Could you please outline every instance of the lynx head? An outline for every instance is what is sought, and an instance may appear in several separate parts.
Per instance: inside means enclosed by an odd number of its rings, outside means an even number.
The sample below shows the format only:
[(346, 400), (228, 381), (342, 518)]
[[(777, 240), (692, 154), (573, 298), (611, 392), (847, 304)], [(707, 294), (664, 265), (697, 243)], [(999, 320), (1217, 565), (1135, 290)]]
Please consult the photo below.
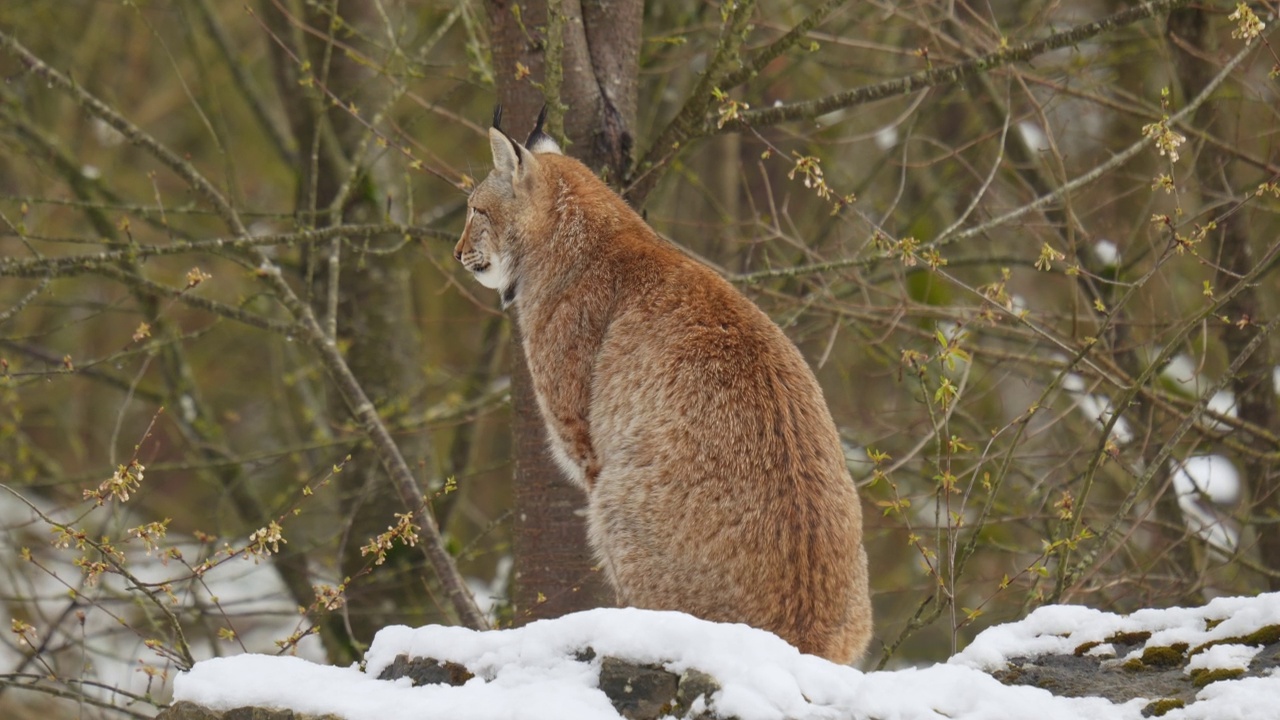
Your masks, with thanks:
[(535, 127), (523, 146), (499, 129), (502, 110), (498, 105), (489, 135), (494, 167), (486, 179), (476, 186), (468, 198), (466, 222), (462, 235), (455, 247), (454, 256), (484, 287), (499, 290), (505, 308), (514, 300), (520, 259), (520, 246), (531, 215), (537, 211), (540, 182), (543, 171), (538, 155), (561, 154), (559, 147), (543, 130), (546, 114), (545, 106), (538, 117)]

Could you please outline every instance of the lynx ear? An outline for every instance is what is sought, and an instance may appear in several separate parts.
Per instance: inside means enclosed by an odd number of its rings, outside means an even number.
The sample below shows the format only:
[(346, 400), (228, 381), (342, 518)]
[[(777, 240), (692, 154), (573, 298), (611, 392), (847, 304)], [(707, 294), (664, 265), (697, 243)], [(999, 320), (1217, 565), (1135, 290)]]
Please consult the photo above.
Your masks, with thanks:
[(492, 127), (488, 132), (493, 160), (494, 170), (501, 174), (509, 177), (513, 175), (521, 160), (519, 155), (520, 149), (504, 132)]
[(514, 192), (518, 189), (527, 189), (533, 177), (537, 161), (534, 155), (500, 130), (492, 127), (488, 132), (493, 157), (494, 171), (505, 179)]
[(545, 104), (541, 110), (534, 127), (525, 143), (525, 147), (532, 153), (540, 153), (563, 154), (555, 140), (544, 132), (544, 125), (548, 110)]

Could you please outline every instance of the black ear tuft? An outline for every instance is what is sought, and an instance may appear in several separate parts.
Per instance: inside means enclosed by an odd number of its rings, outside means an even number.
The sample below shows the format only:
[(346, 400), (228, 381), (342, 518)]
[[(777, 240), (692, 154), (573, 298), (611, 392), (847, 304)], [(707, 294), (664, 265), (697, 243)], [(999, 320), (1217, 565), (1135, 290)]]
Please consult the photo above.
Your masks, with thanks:
[(503, 107), (499, 102), (495, 107), (493, 114), (492, 124), (492, 128), (500, 133), (507, 141), (513, 149), (517, 165), (523, 164), (522, 149), (517, 142), (502, 130), (500, 126), (503, 114)]
[(548, 111), (548, 107), (545, 103), (541, 109), (534, 126), (525, 143), (526, 148), (533, 148), (536, 142), (544, 137), (548, 137), (543, 130)]
[(544, 131), (544, 127), (548, 111), (548, 107), (544, 104), (539, 114), (534, 127), (525, 144), (526, 148), (534, 153), (563, 154), (555, 140)]

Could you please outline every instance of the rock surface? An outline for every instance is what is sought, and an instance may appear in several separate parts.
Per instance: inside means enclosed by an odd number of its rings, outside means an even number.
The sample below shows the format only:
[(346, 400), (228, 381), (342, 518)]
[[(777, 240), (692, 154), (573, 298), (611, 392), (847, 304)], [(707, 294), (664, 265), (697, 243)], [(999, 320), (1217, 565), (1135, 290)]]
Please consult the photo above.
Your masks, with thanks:
[(442, 663), (432, 658), (411, 658), (406, 655), (399, 655), (393, 663), (382, 671), (377, 678), (381, 680), (394, 680), (403, 677), (410, 678), (414, 686), (433, 684), (446, 684), (452, 686), (460, 686), (475, 676), (466, 667), (457, 663), (447, 661)]
[(1192, 658), (1209, 647), (1190, 648), (1188, 644), (1147, 645), (1149, 634), (1116, 634), (1105, 641), (1112, 649), (1101, 655), (1088, 654), (1098, 645), (1082, 644), (1073, 653), (1011, 658), (1005, 669), (994, 672), (993, 676), (1008, 685), (1027, 685), (1041, 688), (1063, 697), (1104, 697), (1115, 703), (1123, 703), (1138, 698), (1158, 698), (1148, 703), (1143, 716), (1160, 716), (1169, 710), (1194, 704), (1198, 691), (1212, 683), (1254, 677), (1268, 677), (1280, 664), (1280, 627), (1269, 626), (1251, 635), (1214, 643), (1218, 645), (1238, 644), (1261, 649), (1245, 669), (1196, 670), (1189, 667)]
[(342, 720), (335, 715), (307, 715), (295, 713), (291, 710), (254, 707), (243, 707), (221, 712), (214, 711), (189, 702), (179, 701), (164, 710), (157, 716), (157, 720)]

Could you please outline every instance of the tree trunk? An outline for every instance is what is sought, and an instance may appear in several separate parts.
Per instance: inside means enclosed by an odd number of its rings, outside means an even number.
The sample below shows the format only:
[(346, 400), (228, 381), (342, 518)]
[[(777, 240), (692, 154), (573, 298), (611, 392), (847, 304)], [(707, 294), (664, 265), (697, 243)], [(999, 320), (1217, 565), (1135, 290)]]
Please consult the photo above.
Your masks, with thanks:
[[(1280, 467), (1274, 459), (1277, 449), (1260, 438), (1248, 438), (1256, 453), (1236, 455), (1253, 496), (1251, 515), (1262, 520), (1256, 523), (1259, 556), (1263, 565), (1273, 571), (1268, 580), (1271, 590), (1280, 590)], [(1197, 7), (1173, 11), (1167, 23), (1184, 97), (1197, 95), (1217, 71), (1207, 60), (1217, 57), (1215, 37), (1208, 12)], [(1272, 378), (1274, 363), (1269, 341), (1264, 340), (1230, 380), (1239, 418), (1265, 430), (1280, 431), (1280, 424)], [(1211, 244), (1205, 253), (1218, 263), (1213, 287), (1225, 291), (1256, 266), (1250, 235), (1246, 209), (1221, 214), (1216, 231), (1209, 233)], [(1223, 307), (1223, 312), (1232, 322), (1219, 325), (1228, 363), (1241, 355), (1261, 330), (1266, 311), (1257, 287), (1246, 287)], [(1206, 142), (1196, 157), (1196, 175), (1206, 201), (1238, 198), (1242, 193), (1232, 186), (1231, 157), (1218, 146)], [(1223, 121), (1233, 115), (1221, 98), (1212, 98), (1196, 111), (1194, 125), (1206, 133), (1226, 138), (1233, 137)]]
[[(615, 182), (627, 173), (637, 104), (638, 63), (643, 3), (639, 0), (608, 3), (597, 0), (521, 3), (518, 18), (509, 0), (490, 0), (486, 4), (490, 20), (494, 67), (508, 132), (520, 140), (545, 102), (543, 87), (559, 91), (559, 102), (565, 107), (564, 132), (570, 144), (566, 150)], [(512, 395), (516, 457), (514, 550), (515, 556), (515, 620), (516, 624), (613, 603), (613, 593), (606, 586), (587, 546), (581, 510), (585, 497), (563, 477), (547, 452), (545, 430), (534, 396), (520, 343), (518, 329), (513, 340)], [(549, 5), (558, 18), (563, 46), (559, 50), (560, 84), (546, 83), (550, 45), (553, 71), (556, 49), (548, 40), (555, 28), (548, 28)], [(531, 70), (529, 77), (518, 77), (517, 63)]]

